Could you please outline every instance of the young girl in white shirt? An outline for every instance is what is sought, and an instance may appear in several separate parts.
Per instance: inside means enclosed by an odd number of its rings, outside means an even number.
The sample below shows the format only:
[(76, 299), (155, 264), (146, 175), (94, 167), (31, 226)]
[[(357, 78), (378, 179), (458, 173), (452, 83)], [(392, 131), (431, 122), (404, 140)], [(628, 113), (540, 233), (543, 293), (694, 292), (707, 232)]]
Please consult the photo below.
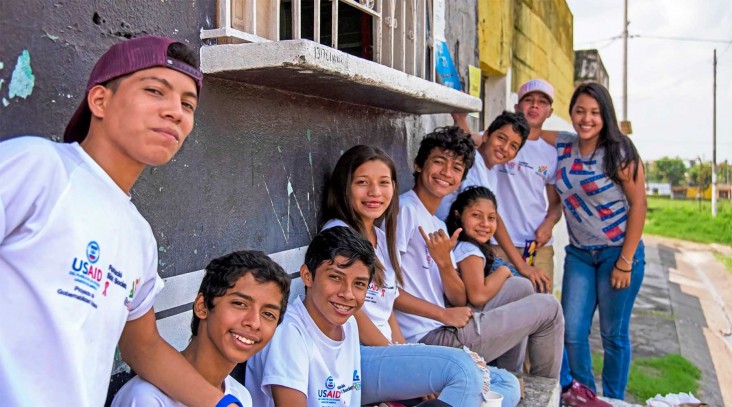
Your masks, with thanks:
[(489, 244), (490, 239), (496, 231), (497, 225), (497, 203), (495, 195), (487, 188), (478, 186), (473, 186), (462, 192), (452, 205), (446, 220), (449, 233), (462, 228), (458, 241), (453, 251), (461, 277), (466, 287), (468, 302), (475, 307), (481, 307), (495, 297), (512, 274), (508, 267), (503, 265), (493, 268), (494, 260), (494, 254)]
[[(446, 221), (447, 228), (450, 235), (462, 228), (453, 252), (460, 276), (466, 288), (468, 303), (475, 311), (483, 313), (483, 318), (487, 317), (491, 318), (491, 325), (502, 328), (489, 332), (481, 332), (477, 334), (499, 348), (502, 343), (519, 343), (496, 359), (497, 366), (512, 370), (520, 370), (527, 348), (527, 341), (530, 336), (536, 333), (526, 329), (527, 326), (540, 325), (561, 329), (561, 318), (557, 321), (555, 311), (547, 312), (556, 301), (550, 294), (536, 294), (530, 280), (526, 278), (512, 278), (512, 272), (504, 265), (494, 266), (494, 257), (488, 242), (497, 229), (497, 204), (495, 196), (489, 189), (481, 186), (472, 186), (460, 193), (450, 208)], [(541, 344), (537, 341), (528, 341), (528, 348), (532, 362), (540, 355), (559, 355), (556, 341)], [(537, 374), (550, 366), (555, 366), (551, 360), (544, 360), (544, 366), (537, 366), (542, 363), (531, 363), (532, 374)]]
[[(447, 347), (423, 345), (398, 345), (406, 342), (393, 313), (394, 302), (399, 295), (410, 295), (399, 290), (402, 280), (399, 255), (395, 241), (397, 212), (399, 207), (396, 170), (392, 158), (379, 148), (361, 145), (357, 145), (343, 154), (336, 165), (328, 187), (324, 229), (336, 226), (348, 226), (357, 231), (374, 246), (380, 265), (370, 286), (362, 309), (355, 314), (361, 343), (362, 389), (362, 403), (369, 404), (383, 401), (411, 399), (439, 394), (439, 399), (453, 406), (475, 406), (480, 405), (483, 375), (474, 362), (464, 351)], [(505, 393), (504, 400), (516, 400), (517, 381), (509, 372), (491, 370), (491, 390)], [(376, 228), (380, 224), (384, 230)]]

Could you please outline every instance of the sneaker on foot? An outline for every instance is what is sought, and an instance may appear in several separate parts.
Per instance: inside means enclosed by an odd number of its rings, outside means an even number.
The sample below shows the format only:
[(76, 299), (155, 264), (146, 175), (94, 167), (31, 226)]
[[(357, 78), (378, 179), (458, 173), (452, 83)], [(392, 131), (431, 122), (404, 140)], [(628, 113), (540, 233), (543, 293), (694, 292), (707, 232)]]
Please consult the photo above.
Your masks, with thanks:
[(568, 390), (561, 395), (562, 404), (563, 406), (578, 407), (612, 407), (610, 404), (597, 398), (596, 394), (588, 387), (575, 380), (573, 380), (571, 385)]

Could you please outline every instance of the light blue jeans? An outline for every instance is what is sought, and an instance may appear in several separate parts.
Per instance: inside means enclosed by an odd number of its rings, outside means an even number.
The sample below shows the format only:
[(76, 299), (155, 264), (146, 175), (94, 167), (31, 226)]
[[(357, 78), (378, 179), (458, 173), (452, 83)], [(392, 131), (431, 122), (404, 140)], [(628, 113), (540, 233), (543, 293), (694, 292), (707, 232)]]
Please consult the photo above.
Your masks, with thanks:
[[(385, 346), (361, 346), (362, 391), (362, 405), (385, 401), (396, 401), (418, 398), (428, 394), (439, 393), (439, 399), (454, 407), (471, 407), (480, 405), (482, 401), (481, 395), (483, 378), (482, 373), (470, 356), (461, 349), (440, 346), (416, 344)], [(503, 394), (503, 407), (514, 407), (519, 403), (520, 391), (518, 379), (507, 371), (490, 367), (491, 390)]]
[(609, 247), (593, 250), (585, 250), (569, 245), (566, 249), (562, 295), (562, 303), (565, 321), (565, 344), (571, 375), (576, 380), (594, 390), (596, 386), (592, 372), (589, 338), (594, 311), (599, 308), (600, 329), (604, 353), (604, 362), (602, 376), (603, 396), (624, 400), (631, 358), (631, 345), (629, 335), (629, 327), (632, 309), (644, 276), (645, 261), (644, 246), (641, 240), (636, 251), (632, 268), (631, 281), (629, 287), (620, 290), (612, 288), (610, 279), (613, 268), (620, 255), (621, 247)]

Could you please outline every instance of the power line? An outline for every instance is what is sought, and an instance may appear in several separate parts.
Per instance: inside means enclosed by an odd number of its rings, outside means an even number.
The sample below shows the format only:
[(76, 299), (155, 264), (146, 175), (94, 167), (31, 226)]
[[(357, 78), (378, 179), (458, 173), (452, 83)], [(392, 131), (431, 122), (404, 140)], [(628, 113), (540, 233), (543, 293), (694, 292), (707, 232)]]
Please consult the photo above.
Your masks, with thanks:
[[(629, 39), (651, 39), (656, 40), (679, 41), (696, 42), (715, 43), (732, 44), (732, 39), (728, 40), (688, 37), (664, 36), (637, 34), (633, 34), (628, 36)], [(611, 43), (622, 38), (622, 34), (598, 40), (589, 41), (577, 44), (579, 46), (584, 46), (607, 42)]]
[(647, 35), (639, 34), (635, 34), (628, 37), (630, 38), (653, 39), (658, 40), (681, 41), (697, 42), (716, 43), (728, 43), (732, 42), (732, 40), (707, 39), (703, 38), (685, 37), (663, 36)]

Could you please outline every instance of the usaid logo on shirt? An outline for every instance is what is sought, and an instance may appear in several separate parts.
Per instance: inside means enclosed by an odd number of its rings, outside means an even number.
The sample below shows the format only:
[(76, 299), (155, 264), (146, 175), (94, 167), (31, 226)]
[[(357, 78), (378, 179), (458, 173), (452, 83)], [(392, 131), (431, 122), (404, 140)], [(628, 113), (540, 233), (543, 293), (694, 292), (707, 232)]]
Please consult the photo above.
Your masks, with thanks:
[(94, 265), (99, 261), (101, 250), (99, 245), (95, 240), (88, 243), (86, 250), (86, 259), (75, 257), (72, 261), (72, 268), (69, 274), (75, 277), (74, 281), (83, 285), (87, 288), (92, 289), (96, 291), (99, 287), (103, 276), (102, 270)]
[(325, 381), (325, 389), (318, 390), (318, 400), (323, 404), (335, 404), (341, 397), (341, 391), (335, 389), (335, 382), (333, 376), (328, 376)]
[(95, 241), (91, 241), (87, 246), (87, 251), (86, 249), (87, 257), (87, 258), (91, 264), (94, 264), (99, 260), (100, 250), (99, 244)]
[[(104, 276), (102, 270), (94, 265), (100, 260), (101, 249), (99, 244), (95, 241), (90, 241), (87, 245), (84, 257), (74, 257), (71, 263), (71, 268), (67, 273), (73, 280), (74, 285), (73, 289), (69, 291), (62, 288), (57, 289), (56, 293), (60, 295), (80, 301), (87, 304), (96, 309), (98, 306), (95, 298)], [(104, 294), (106, 296), (106, 285)]]

